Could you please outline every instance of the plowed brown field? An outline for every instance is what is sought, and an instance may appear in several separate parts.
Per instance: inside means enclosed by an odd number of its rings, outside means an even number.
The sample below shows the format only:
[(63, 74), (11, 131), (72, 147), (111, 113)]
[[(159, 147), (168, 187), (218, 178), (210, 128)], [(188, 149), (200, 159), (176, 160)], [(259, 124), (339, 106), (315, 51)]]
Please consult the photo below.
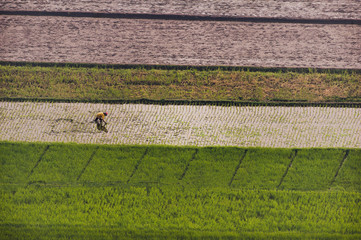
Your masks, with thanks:
[(79, 62), (113, 64), (215, 65), (278, 67), (344, 68), (353, 69), (361, 69), (361, 25), (337, 25), (274, 23), (253, 23), (231, 22), (163, 20), (78, 18), (55, 17), (6, 16), (2, 15), (0, 19), (0, 43), (0, 60), (5, 61), (69, 62)]
[(297, 0), (293, 1), (287, 0), (241, 0), (229, 0), (225, 1), (213, 0), (182, 1), (176, 0), (146, 0), (121, 0), (117, 1), (111, 0), (83, 1), (85, 0), (46, 0), (2, 0), (0, 3), (0, 9), (7, 10), (55, 11), (99, 12), (118, 13), (134, 13), (157, 14), (172, 14), (189, 15), (212, 16), (249, 17), (267, 17), (288, 18), (331, 19), (361, 19), (360, 0), (325, 0), (321, 1), (307, 0)]

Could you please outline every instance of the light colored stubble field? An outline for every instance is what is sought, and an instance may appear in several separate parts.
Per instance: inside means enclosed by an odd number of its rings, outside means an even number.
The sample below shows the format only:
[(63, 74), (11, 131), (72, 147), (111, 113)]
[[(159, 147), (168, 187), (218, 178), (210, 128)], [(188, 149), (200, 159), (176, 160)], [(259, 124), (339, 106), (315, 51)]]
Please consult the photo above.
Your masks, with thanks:
[[(68, 103), (4, 102), (0, 102), (0, 117), (1, 141), (21, 141), (64, 142), (120, 144), (154, 144), (198, 146), (211, 146), (278, 147), (340, 147), (361, 148), (361, 109), (357, 108), (294, 107), (235, 107), (175, 105), (112, 104)], [(98, 111), (108, 111), (107, 123), (108, 133), (97, 130), (95, 124), (91, 122)]]

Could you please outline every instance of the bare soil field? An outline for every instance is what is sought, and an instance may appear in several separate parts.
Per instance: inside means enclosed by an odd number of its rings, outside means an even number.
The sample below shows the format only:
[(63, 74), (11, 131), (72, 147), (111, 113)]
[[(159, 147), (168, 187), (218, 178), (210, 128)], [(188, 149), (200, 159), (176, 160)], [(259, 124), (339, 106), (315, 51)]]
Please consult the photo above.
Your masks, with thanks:
[(307, 0), (298, 0), (294, 1), (286, 0), (241, 0), (232, 0), (224, 1), (212, 0), (186, 1), (170, 0), (166, 1), (162, 0), (125, 0), (115, 1), (101, 0), (97, 1), (79, 0), (70, 1), (70, 0), (8, 0), (2, 0), (0, 3), (0, 9), (16, 11), (20, 10), (37, 11), (65, 11), (88, 12), (128, 13), (153, 14), (171, 14), (188, 15), (211, 16), (248, 17), (287, 18), (326, 19), (361, 19), (361, 13), (360, 2), (357, 0), (325, 0), (321, 1)]
[(252, 23), (230, 22), (131, 19), (68, 18), (64, 17), (47, 17), (11, 16), (1, 15), (0, 20), (0, 61), (68, 62), (85, 63), (120, 64), (151, 64), (174, 65), (217, 65), (271, 67), (296, 67), (361, 69), (361, 25), (338, 25), (274, 23)]
[[(8, 102), (0, 102), (0, 141), (27, 141), (56, 142), (96, 143), (115, 144), (154, 144), (198, 146), (224, 146), (302, 148), (307, 147), (338, 147), (361, 148), (361, 108), (287, 107), (229, 107), (207, 106), (193, 106), (189, 105), (175, 106), (170, 105), (116, 104), (64, 103)], [(95, 124), (91, 122), (98, 111), (109, 111), (108, 120), (107, 133), (97, 130)]]

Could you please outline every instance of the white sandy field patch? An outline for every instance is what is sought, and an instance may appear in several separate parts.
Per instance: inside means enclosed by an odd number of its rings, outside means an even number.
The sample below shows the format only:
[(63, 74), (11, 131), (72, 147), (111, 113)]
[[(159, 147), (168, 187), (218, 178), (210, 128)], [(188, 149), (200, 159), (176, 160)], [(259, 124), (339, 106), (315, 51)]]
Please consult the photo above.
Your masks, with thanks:
[[(22, 141), (95, 143), (114, 144), (158, 144), (184, 146), (221, 146), (301, 148), (308, 147), (338, 147), (361, 148), (361, 108), (303, 107), (260, 107), (242, 106), (236, 107), (177, 105), (114, 104), (70, 103), (20, 102), (0, 102), (0, 117), (1, 141)], [(108, 133), (96, 129), (96, 124), (91, 122), (98, 111), (106, 111), (110, 114), (106, 117)]]

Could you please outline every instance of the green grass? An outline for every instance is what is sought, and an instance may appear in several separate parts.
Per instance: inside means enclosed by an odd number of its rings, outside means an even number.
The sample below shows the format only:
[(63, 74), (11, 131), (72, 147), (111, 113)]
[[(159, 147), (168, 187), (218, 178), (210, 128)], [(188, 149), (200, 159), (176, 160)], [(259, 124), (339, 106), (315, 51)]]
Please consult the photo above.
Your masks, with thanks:
[(354, 191), (361, 192), (361, 150), (353, 150), (355, 151), (351, 151), (345, 160), (339, 173), (336, 179), (335, 180), (335, 184), (331, 185), (333, 186), (350, 191)]
[(138, 183), (136, 182), (167, 184), (177, 184), (179, 181), (187, 164), (191, 160), (193, 153), (194, 155), (195, 150), (191, 148), (163, 147), (158, 148), (152, 147), (147, 151), (147, 153), (141, 161), (139, 161), (139, 165), (136, 171), (130, 180), (130, 183)]
[(117, 238), (132, 239), (137, 238), (160, 239), (179, 238), (194, 239), (356, 239), (361, 237), (360, 155), (360, 149), (292, 149), (213, 147), (121, 146), (69, 144), (21, 143), (1, 142), (0, 146), (1, 172), (0, 205), (0, 239), (112, 239)]
[(245, 149), (233, 148), (201, 148), (195, 155), (193, 161), (190, 161), (189, 166), (185, 171), (186, 171), (182, 180), (186, 184), (190, 186), (199, 188), (206, 187), (228, 187), (233, 175), (242, 155), (243, 155)]
[(146, 147), (135, 147), (113, 146), (101, 146), (103, 147), (96, 148), (94, 147), (95, 154), (89, 163), (82, 176), (78, 179), (82, 182), (95, 183), (99, 183), (126, 182), (129, 178), (137, 163), (144, 153), (146, 151)]
[(308, 149), (298, 151), (296, 156), (280, 188), (282, 189), (299, 190), (325, 190), (330, 187), (330, 185), (345, 154), (345, 150), (333, 149)]
[(185, 100), (236, 101), (242, 100), (247, 101), (300, 101), (316, 102), (335, 101), (361, 101), (361, 74), (356, 72), (331, 73), (319, 73), (312, 71), (303, 73), (291, 72), (265, 72), (259, 71), (253, 72), (241, 70), (237, 71), (214, 69), (201, 71), (196, 69), (180, 70), (146, 69), (142, 68), (124, 69), (72, 67), (50, 67), (12, 66), (0, 65), (0, 97), (31, 98), (43, 98), (77, 100), (93, 100), (97, 99), (106, 100), (113, 99), (130, 100), (141, 99), (162, 100)]
[(84, 145), (69, 145), (65, 148), (61, 145), (51, 145), (45, 153), (39, 163), (33, 170), (32, 174), (28, 178), (29, 182), (33, 182), (60, 183), (65, 184), (74, 181), (81, 172), (82, 168), (83, 168), (90, 157), (92, 148), (88, 146)]
[(150, 233), (168, 234), (181, 231), (200, 236), (208, 234), (213, 237), (230, 235), (235, 237), (247, 233), (253, 233), (253, 237), (260, 236), (264, 238), (269, 234), (294, 235), (301, 239), (303, 235), (314, 234), (319, 237), (325, 235), (334, 236), (341, 235), (356, 238), (361, 236), (361, 232), (359, 228), (360, 216), (360, 194), (348, 192), (299, 192), (293, 191), (210, 189), (192, 190), (164, 187), (103, 187), (99, 188), (89, 187), (63, 187), (41, 188), (34, 186), (18, 189), (16, 193), (2, 192), (0, 229), (6, 227), (12, 229), (10, 236), (24, 238), (27, 228), (35, 228), (34, 232), (42, 232), (51, 236), (53, 229), (57, 230), (62, 229), (60, 236), (74, 234), (71, 239), (77, 239), (83, 237), (74, 230), (91, 230), (87, 236), (90, 237), (92, 231), (109, 229), (110, 233), (115, 230), (133, 232), (144, 238)]
[(47, 146), (43, 144), (26, 144), (9, 143), (5, 144), (0, 144), (0, 159), (1, 163), (0, 174), (0, 183), (11, 183), (26, 182), (31, 170), (39, 159)]
[(250, 149), (245, 156), (241, 163), (232, 183), (232, 187), (237, 188), (262, 189), (276, 189), (278, 186), (290, 162), (290, 159), (292, 155), (292, 149), (264, 149), (260, 148), (258, 149)]

